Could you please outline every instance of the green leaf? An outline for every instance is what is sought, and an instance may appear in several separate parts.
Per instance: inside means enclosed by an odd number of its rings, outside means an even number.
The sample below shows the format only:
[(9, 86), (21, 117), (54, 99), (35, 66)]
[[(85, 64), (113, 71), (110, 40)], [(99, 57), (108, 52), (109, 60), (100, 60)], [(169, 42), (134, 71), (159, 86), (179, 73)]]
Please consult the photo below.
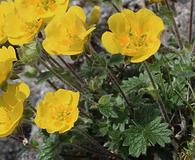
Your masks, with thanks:
[(117, 55), (112, 55), (110, 59), (110, 64), (118, 64), (124, 62), (124, 56), (119, 54), (115, 54)]
[(148, 82), (150, 82), (147, 75), (143, 74), (140, 74), (139, 77), (134, 77), (127, 79), (129, 80), (125, 80), (121, 83), (123, 83), (121, 87), (122, 87), (123, 91), (125, 91), (127, 93), (132, 92), (132, 90), (143, 88), (146, 88), (150, 83)]
[(115, 118), (119, 117), (118, 116), (114, 111), (112, 107), (112, 106), (107, 105), (105, 106), (100, 106), (99, 109), (100, 113), (106, 117), (109, 118), (110, 117)]
[(105, 95), (101, 97), (98, 102), (100, 105), (105, 105), (110, 103), (112, 95)]
[(93, 91), (94, 92), (102, 88), (102, 85), (104, 81), (105, 77), (106, 76), (101, 76), (99, 77), (97, 76), (95, 77), (89, 81), (89, 89)]
[(60, 160), (63, 158), (60, 155), (61, 149), (62, 151), (62, 146), (59, 139), (59, 135), (53, 135), (55, 134), (51, 135), (47, 138), (45, 140), (40, 149), (40, 154), (39, 152), (38, 159), (41, 160)]
[(167, 129), (168, 125), (165, 123), (161, 123), (161, 117), (158, 117), (152, 121), (144, 127), (140, 126), (130, 126), (130, 128), (129, 129), (125, 131), (125, 138), (123, 144), (123, 146), (128, 146), (129, 148), (129, 154), (130, 154), (135, 157), (138, 157), (142, 154), (146, 154), (147, 146), (158, 144), (163, 147), (165, 146), (165, 143), (169, 143), (170, 141), (171, 130)]
[(155, 145), (156, 143), (163, 147), (165, 146), (165, 143), (169, 143), (170, 141), (170, 137), (169, 137), (171, 134), (171, 132), (168, 128), (167, 130), (168, 124), (166, 123), (161, 123), (161, 117), (157, 117), (157, 118), (148, 124), (145, 129), (144, 134), (147, 138), (147, 140), (151, 143), (149, 144)]
[(37, 83), (40, 83), (45, 81), (51, 77), (52, 75), (53, 74), (49, 71), (46, 71), (42, 73), (38, 76), (37, 80), (38, 79)]
[(37, 43), (34, 41), (28, 44), (23, 45), (19, 50), (20, 61), (24, 63), (25, 64), (37, 61), (37, 60), (39, 57), (39, 49), (37, 47)]
[(129, 154), (130, 154), (135, 157), (139, 157), (141, 153), (142, 154), (146, 154), (147, 146), (147, 142), (145, 138), (143, 133), (143, 129), (141, 128), (132, 126), (127, 132), (126, 135), (126, 137), (123, 143), (123, 146), (129, 146)]

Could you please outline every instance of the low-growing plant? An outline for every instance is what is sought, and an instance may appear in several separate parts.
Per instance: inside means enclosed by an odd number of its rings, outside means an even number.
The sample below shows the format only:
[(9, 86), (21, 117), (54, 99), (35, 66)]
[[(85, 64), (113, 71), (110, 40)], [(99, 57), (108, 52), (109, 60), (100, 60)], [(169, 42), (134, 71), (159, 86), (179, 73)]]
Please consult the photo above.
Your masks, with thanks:
[[(22, 143), (27, 150), (31, 148), (37, 152), (37, 159), (44, 160), (77, 159), (135, 159), (190, 159), (195, 159), (194, 125), (195, 85), (195, 64), (192, 28), (193, 12), (193, 0), (191, 10), (189, 36), (189, 40), (180, 32), (175, 19), (173, 11), (168, 0), (152, 0), (145, 2), (145, 7), (136, 11), (128, 9), (121, 1), (92, 1), (86, 2), (88, 11), (94, 5), (87, 17), (82, 3), (76, 6), (70, 5), (69, 0), (18, 0), (12, 1), (7, 0), (0, 3), (0, 43), (2, 47), (0, 51), (0, 84), (1, 88), (0, 103), (0, 137), (12, 138)], [(39, 127), (38, 138), (31, 136), (26, 138), (21, 124), (27, 124), (33, 127)], [(112, 6), (111, 13), (106, 12), (106, 16), (102, 17), (100, 5)], [(49, 87), (44, 90), (44, 97), (39, 93), (35, 96), (34, 90), (45, 84)], [(166, 44), (161, 42), (166, 34)], [(36, 81), (33, 87), (31, 81)]]

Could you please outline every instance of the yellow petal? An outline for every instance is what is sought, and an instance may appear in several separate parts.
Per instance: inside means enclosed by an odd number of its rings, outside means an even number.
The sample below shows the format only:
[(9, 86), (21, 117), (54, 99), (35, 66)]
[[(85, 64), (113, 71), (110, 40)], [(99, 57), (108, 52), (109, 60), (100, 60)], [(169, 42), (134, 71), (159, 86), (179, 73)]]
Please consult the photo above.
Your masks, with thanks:
[(77, 6), (73, 6), (68, 9), (68, 13), (72, 13), (79, 17), (83, 22), (83, 24), (86, 20), (86, 15), (84, 11), (81, 7)]
[(91, 27), (90, 29), (83, 33), (79, 36), (81, 40), (82, 39), (83, 40), (84, 39), (92, 32), (97, 28), (95, 27)]
[(26, 98), (30, 95), (30, 90), (28, 85), (24, 83), (20, 83), (18, 87), (19, 89), (19, 93), (20, 91), (23, 95), (25, 99)]
[(68, 13), (60, 15), (59, 15), (53, 18), (53, 19), (48, 25), (45, 30), (46, 38), (43, 42), (43, 46), (46, 51), (50, 54), (54, 55), (57, 54), (70, 55), (74, 55), (82, 53), (84, 48), (84, 44), (85, 44), (87, 39), (86, 36), (94, 29), (93, 27), (87, 31), (84, 24), (80, 18), (79, 17), (72, 13)]
[(140, 54), (136, 56), (136, 55), (131, 58), (130, 61), (133, 63), (137, 63), (145, 61), (147, 59), (153, 55), (157, 52), (160, 46), (160, 41), (159, 39), (155, 39), (155, 40), (152, 41), (152, 40), (149, 42), (147, 43), (150, 43), (148, 47), (147, 47), (142, 50), (140, 50)]
[(117, 13), (113, 15), (109, 18), (108, 22), (109, 28), (112, 32), (117, 34), (121, 34), (125, 33), (129, 31), (129, 27), (131, 26), (127, 25), (127, 22), (125, 17), (124, 14), (120, 13)]
[(91, 13), (89, 23), (89, 25), (97, 24), (99, 20), (101, 15), (101, 11), (100, 10), (102, 9), (98, 6), (94, 6)]
[(39, 102), (37, 108), (37, 114), (35, 118), (35, 122), (39, 128), (46, 129), (48, 133), (52, 133), (56, 132), (63, 133), (71, 129), (78, 118), (78, 106), (80, 93), (79, 92), (75, 92), (68, 90), (60, 89), (54, 92), (50, 92), (45, 95), (44, 100)]
[(163, 22), (161, 18), (155, 15), (151, 10), (147, 9), (140, 9), (136, 14), (136, 15), (139, 20), (140, 27), (142, 28), (142, 32), (148, 32), (152, 33), (149, 35), (154, 36), (159, 36), (159, 33), (163, 31), (165, 27)]
[(15, 60), (17, 60), (15, 50), (12, 46), (9, 46), (8, 49), (10, 59), (14, 61)]
[(7, 91), (0, 96), (0, 133), (0, 137), (4, 137), (9, 135), (12, 134), (12, 133), (18, 125), (23, 114), (24, 107), (23, 105), (24, 99), (21, 100), (21, 93), (22, 95), (24, 91), (24, 87), (25, 86), (21, 87), (22, 83), (18, 84), (8, 85)]
[(105, 47), (107, 51), (113, 54), (117, 54), (120, 53), (120, 48), (116, 40), (116, 38), (115, 38), (113, 33), (109, 32), (105, 32), (102, 36), (102, 43), (104, 47)]

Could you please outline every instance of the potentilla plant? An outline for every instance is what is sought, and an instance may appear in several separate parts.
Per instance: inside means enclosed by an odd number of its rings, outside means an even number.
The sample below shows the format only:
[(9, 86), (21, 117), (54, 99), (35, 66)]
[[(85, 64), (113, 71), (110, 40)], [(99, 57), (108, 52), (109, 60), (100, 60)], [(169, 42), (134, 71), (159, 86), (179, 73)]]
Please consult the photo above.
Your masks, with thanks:
[[(174, 16), (174, 12), (168, 0), (156, 0), (146, 1), (143, 8), (135, 10), (127, 8), (128, 4), (117, 1), (91, 1), (73, 5), (67, 0), (9, 0), (0, 2), (0, 85), (1, 89), (0, 96), (0, 138), (11, 138), (23, 143), (25, 150), (31, 149), (35, 150), (37, 159), (44, 160), (77, 159), (98, 159), (102, 160), (135, 159), (195, 159), (194, 125), (195, 83), (194, 49), (192, 29), (193, 21), (193, 0), (192, 0), (189, 27), (189, 40), (181, 34)], [(38, 139), (22, 128), (23, 124), (27, 124), (32, 128), (38, 128)], [(35, 94), (34, 90), (40, 90), (38, 84), (46, 84), (50, 87), (44, 90), (44, 96), (39, 92)], [(108, 9), (112, 7), (111, 11), (103, 9), (102, 5)], [(25, 137), (26, 133), (31, 136)], [(85, 9), (89, 11), (87, 15)], [(36, 82), (32, 86), (32, 81)]]

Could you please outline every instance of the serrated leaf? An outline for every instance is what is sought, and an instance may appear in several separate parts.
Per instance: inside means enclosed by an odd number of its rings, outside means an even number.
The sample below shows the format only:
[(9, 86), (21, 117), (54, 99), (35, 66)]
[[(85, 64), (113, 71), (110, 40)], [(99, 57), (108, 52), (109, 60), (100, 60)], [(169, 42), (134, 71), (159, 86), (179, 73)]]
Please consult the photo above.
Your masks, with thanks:
[(139, 77), (134, 77), (127, 79), (129, 80), (125, 80), (121, 83), (123, 83), (121, 87), (122, 87), (123, 91), (127, 92), (125, 93), (133, 92), (131, 91), (137, 89), (142, 88), (146, 88), (149, 84), (149, 82), (148, 75), (142, 74), (140, 74)]
[(109, 104), (111, 99), (112, 95), (105, 95), (101, 97), (98, 102), (100, 105), (104, 105)]
[(127, 131), (126, 129), (125, 138), (123, 144), (125, 146), (129, 146), (129, 154), (130, 154), (135, 157), (139, 157), (141, 154), (145, 154), (146, 152), (147, 146), (158, 144), (163, 147), (165, 146), (165, 143), (169, 143), (170, 142), (170, 138), (171, 132), (167, 127), (169, 126), (165, 123), (161, 123), (161, 117), (157, 117), (157, 118), (150, 122), (146, 127), (138, 126), (131, 126)]
[(153, 145), (157, 144), (156, 143), (163, 147), (165, 146), (165, 143), (169, 143), (170, 141), (170, 137), (169, 137), (171, 134), (171, 132), (168, 128), (167, 130), (168, 124), (164, 123), (161, 123), (161, 117), (157, 117), (157, 118), (148, 124), (145, 129), (145, 133), (144, 133), (146, 136), (148, 141)]
[(40, 149), (40, 154), (39, 152), (38, 159), (41, 160), (54, 160), (56, 159), (61, 160), (60, 154), (59, 154), (61, 151), (61, 147), (59, 137), (58, 135), (51, 135), (47, 138), (46, 138)]
[(142, 154), (146, 154), (147, 146), (147, 142), (143, 134), (143, 129), (139, 127), (135, 127), (133, 126), (127, 131), (126, 136), (126, 137), (123, 143), (123, 146), (129, 146), (129, 154), (130, 154), (135, 157), (139, 157), (141, 153)]
[(108, 105), (109, 106), (100, 106), (99, 109), (100, 113), (106, 117), (109, 118), (110, 117), (115, 118), (119, 117), (118, 116), (114, 111), (112, 107)]

